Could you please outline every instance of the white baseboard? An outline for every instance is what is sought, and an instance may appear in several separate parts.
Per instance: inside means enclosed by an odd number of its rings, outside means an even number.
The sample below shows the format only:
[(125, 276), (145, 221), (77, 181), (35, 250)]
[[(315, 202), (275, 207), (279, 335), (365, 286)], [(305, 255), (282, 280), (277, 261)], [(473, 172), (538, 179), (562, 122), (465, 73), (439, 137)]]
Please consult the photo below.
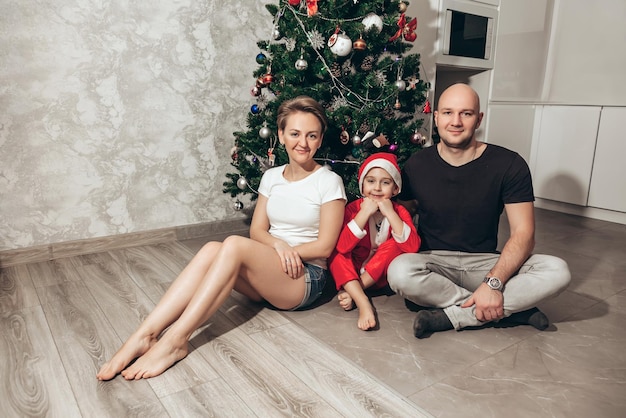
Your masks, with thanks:
[(535, 200), (535, 207), (565, 213), (611, 222), (623, 224), (626, 224), (626, 213), (590, 207), (585, 207), (561, 202), (538, 198)]

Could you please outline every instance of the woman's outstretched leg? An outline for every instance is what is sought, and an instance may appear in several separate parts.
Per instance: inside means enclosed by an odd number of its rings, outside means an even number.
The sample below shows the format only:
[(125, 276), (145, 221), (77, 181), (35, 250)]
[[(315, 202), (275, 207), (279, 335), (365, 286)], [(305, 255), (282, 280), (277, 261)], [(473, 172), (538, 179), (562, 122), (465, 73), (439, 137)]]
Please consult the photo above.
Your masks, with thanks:
[(304, 292), (304, 281), (302, 277), (295, 280), (283, 273), (278, 255), (274, 249), (247, 238), (236, 236), (232, 236), (225, 239), (209, 268), (183, 312), (178, 318), (156, 343), (134, 363), (121, 372), (123, 377), (129, 380), (153, 377), (162, 373), (178, 361), (184, 358), (188, 352), (188, 342), (193, 332), (211, 317), (230, 295), (238, 280), (246, 280), (252, 289), (256, 289), (261, 297), (278, 307), (289, 308), (297, 305), (302, 299)]
[(219, 242), (210, 242), (201, 248), (194, 257), (171, 285), (159, 302), (138, 328), (126, 341), (110, 360), (103, 365), (97, 374), (98, 380), (110, 380), (123, 370), (130, 362), (146, 353), (156, 342), (161, 332), (175, 321), (182, 313), (196, 291), (214, 259), (221, 245)]

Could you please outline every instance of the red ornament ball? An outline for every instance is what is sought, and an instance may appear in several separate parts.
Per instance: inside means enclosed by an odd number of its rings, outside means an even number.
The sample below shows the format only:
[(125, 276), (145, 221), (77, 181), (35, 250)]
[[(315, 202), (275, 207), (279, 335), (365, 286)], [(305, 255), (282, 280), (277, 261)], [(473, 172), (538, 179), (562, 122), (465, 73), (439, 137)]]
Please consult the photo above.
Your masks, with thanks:
[(424, 138), (422, 134), (418, 132), (416, 132), (412, 134), (411, 139), (410, 139), (413, 144), (417, 144), (417, 145), (421, 144)]
[(265, 85), (268, 85), (274, 81), (274, 76), (270, 73), (268, 73), (264, 75), (262, 79)]

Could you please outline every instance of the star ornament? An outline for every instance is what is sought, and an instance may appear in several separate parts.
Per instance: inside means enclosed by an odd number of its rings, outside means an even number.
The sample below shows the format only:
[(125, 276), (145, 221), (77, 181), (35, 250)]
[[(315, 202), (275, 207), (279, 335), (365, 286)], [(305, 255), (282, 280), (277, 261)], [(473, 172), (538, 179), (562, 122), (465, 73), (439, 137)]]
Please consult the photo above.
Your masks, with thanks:
[(406, 21), (406, 17), (404, 13), (402, 13), (397, 24), (399, 28), (397, 32), (388, 40), (392, 42), (402, 37), (407, 41), (411, 42), (415, 41), (417, 36), (415, 32), (417, 25), (417, 19), (415, 18), (408, 22)]

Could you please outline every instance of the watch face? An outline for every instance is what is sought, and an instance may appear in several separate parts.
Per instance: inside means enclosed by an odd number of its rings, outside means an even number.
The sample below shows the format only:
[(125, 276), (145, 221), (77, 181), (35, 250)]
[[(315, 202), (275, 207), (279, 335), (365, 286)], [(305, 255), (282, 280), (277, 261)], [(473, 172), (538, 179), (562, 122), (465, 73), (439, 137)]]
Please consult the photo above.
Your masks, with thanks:
[(501, 282), (498, 278), (494, 277), (490, 277), (487, 282), (488, 286), (492, 288), (493, 289), (497, 289), (499, 290), (502, 286)]

